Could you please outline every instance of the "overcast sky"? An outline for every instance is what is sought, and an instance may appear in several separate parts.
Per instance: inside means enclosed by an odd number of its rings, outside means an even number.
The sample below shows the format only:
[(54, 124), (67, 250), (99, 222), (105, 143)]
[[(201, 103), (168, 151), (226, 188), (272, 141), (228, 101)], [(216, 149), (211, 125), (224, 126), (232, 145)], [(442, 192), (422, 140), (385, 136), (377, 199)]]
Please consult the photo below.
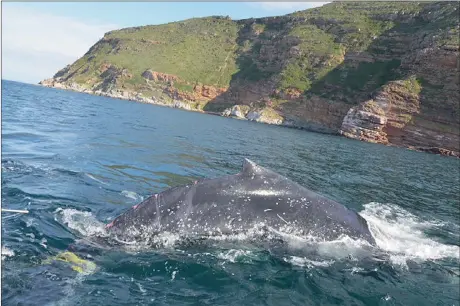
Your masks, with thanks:
[(37, 83), (41, 80), (51, 77), (60, 69), (73, 62), (81, 56), (108, 31), (121, 28), (151, 24), (159, 24), (196, 17), (201, 17), (213, 15), (228, 15), (233, 19), (281, 15), (308, 8), (320, 6), (323, 2), (166, 2), (100, 2), (96, 3), (84, 2), (36, 3), (30, 2), (24, 3), (2, 2), (2, 78), (29, 83)]

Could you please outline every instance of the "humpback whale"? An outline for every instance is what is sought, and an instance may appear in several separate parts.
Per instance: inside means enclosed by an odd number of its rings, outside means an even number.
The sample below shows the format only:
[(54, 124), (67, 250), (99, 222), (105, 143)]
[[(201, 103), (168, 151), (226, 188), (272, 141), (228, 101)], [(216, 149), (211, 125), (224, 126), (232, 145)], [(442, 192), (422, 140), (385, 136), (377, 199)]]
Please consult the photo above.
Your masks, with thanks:
[(236, 174), (217, 178), (203, 179), (186, 185), (174, 187), (154, 195), (124, 212), (106, 226), (107, 232), (117, 240), (124, 242), (133, 242), (165, 232), (187, 235), (204, 236), (242, 232), (259, 224), (280, 231), (290, 228), (303, 235), (311, 235), (323, 241), (330, 241), (346, 235), (354, 239), (363, 239), (375, 246), (375, 241), (368, 227), (366, 220), (356, 212), (326, 197), (316, 193), (273, 171), (260, 166), (248, 159), (244, 159), (242, 171)]

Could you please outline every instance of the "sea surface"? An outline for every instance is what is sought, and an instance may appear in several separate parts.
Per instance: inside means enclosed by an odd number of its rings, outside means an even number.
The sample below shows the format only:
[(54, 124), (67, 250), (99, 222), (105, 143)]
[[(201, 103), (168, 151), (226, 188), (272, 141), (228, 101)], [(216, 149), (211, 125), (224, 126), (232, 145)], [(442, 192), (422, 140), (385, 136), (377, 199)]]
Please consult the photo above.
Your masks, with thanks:
[[(30, 210), (28, 214), (2, 213), (2, 305), (319, 305), (459, 305), (460, 281), (459, 159), (360, 142), (339, 137), (227, 118), (7, 81), (2, 81), (2, 142), (1, 203), (3, 208)], [(334, 241), (316, 242), (319, 257), (300, 256), (289, 248), (275, 254), (266, 249), (251, 246), (248, 236), (217, 239), (203, 247), (177, 243), (178, 237), (164, 235), (162, 245), (156, 249), (129, 247), (90, 250), (86, 257), (97, 266), (94, 270), (77, 272), (66, 262), (49, 260), (80, 241), (88, 241), (103, 230), (105, 224), (124, 211), (154, 193), (204, 177), (216, 177), (239, 172), (245, 157), (358, 211), (369, 223), (382, 257), (359, 256), (362, 243), (346, 237)], [(301, 249), (303, 237), (291, 237)]]

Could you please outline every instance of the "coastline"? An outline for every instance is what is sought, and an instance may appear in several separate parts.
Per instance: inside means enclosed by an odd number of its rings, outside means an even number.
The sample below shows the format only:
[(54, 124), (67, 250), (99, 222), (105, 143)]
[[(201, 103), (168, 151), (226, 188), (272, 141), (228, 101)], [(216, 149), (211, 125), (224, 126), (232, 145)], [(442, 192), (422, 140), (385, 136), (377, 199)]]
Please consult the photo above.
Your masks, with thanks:
[(313, 129), (298, 125), (293, 121), (285, 120), (280, 116), (277, 118), (271, 118), (263, 115), (262, 111), (252, 111), (242, 114), (238, 104), (222, 112), (205, 111), (201, 109), (191, 107), (190, 103), (173, 99), (169, 103), (163, 99), (151, 98), (147, 98), (136, 92), (115, 91), (108, 92), (100, 90), (96, 91), (82, 87), (75, 83), (68, 85), (57, 81), (53, 79), (47, 79), (38, 83), (39, 86), (83, 93), (95, 96), (102, 96), (111, 98), (160, 106), (181, 109), (211, 115), (224, 117), (241, 120), (254, 121), (260, 123), (275, 125), (283, 127), (303, 130), (323, 134), (335, 135), (359, 141), (394, 147), (402, 148), (414, 151), (427, 153), (450, 157), (460, 158), (460, 152), (438, 147), (429, 147), (396, 145), (391, 143), (380, 143), (352, 137), (347, 137), (347, 135), (339, 131), (333, 132), (327, 131), (322, 131), (319, 129)]

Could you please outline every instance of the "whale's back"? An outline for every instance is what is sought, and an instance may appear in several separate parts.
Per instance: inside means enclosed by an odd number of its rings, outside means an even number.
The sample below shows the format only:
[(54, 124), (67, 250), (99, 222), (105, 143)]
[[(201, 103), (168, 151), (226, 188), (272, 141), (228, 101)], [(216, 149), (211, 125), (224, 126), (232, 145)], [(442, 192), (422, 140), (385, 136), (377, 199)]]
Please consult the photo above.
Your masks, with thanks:
[(344, 234), (354, 238), (367, 239), (371, 244), (375, 242), (368, 228), (367, 223), (360, 215), (339, 203), (316, 193), (270, 170), (259, 166), (249, 160), (245, 160), (242, 171), (238, 174), (212, 179), (206, 179), (187, 185), (172, 188), (151, 197), (114, 220), (111, 227), (120, 234), (128, 229), (132, 232), (149, 230), (153, 232), (165, 231), (196, 235), (239, 232), (252, 228), (259, 223), (278, 230), (287, 229), (308, 235), (314, 235), (322, 239), (328, 240), (337, 238)]

